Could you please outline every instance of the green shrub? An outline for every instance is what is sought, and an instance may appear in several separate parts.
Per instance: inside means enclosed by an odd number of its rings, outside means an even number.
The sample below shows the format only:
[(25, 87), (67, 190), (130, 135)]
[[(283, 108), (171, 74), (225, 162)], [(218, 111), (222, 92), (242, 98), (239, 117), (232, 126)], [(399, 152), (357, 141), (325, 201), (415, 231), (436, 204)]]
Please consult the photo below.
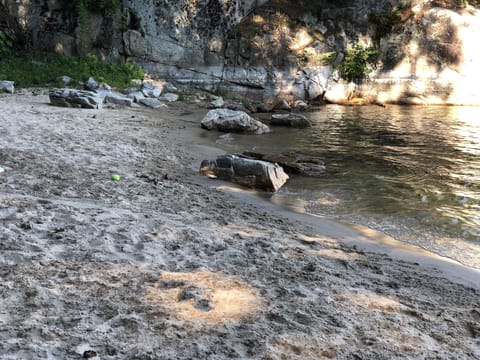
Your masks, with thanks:
[(365, 79), (367, 75), (375, 66), (380, 52), (375, 47), (365, 47), (360, 44), (356, 44), (354, 48), (347, 51), (344, 60), (336, 66), (340, 72), (341, 76), (349, 81), (353, 81), (360, 82)]
[(7, 32), (0, 31), (0, 56), (2, 57), (6, 56), (11, 52), (14, 42), (14, 35)]
[(71, 77), (75, 82), (84, 81), (91, 76), (100, 82), (104, 82), (114, 87), (119, 88), (128, 87), (132, 79), (143, 79), (144, 73), (140, 67), (134, 64), (128, 63), (121, 64), (111, 63), (103, 63), (96, 57), (92, 55), (81, 57), (56, 56), (43, 60), (39, 60), (30, 55), (20, 56), (9, 55), (0, 59), (0, 79), (6, 79), (14, 81), (17, 87), (39, 87), (57, 85), (57, 79), (64, 75)]

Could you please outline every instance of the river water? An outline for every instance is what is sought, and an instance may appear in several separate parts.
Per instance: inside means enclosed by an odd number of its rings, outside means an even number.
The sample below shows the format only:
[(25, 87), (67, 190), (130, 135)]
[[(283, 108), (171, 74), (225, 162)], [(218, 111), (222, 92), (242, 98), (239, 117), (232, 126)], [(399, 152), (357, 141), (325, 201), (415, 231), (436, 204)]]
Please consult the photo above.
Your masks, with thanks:
[(219, 136), (211, 134), (219, 147), (233, 153), (240, 153), (247, 150), (271, 154), (291, 152), (320, 158), (326, 163), (327, 173), (320, 177), (293, 176), (281, 190), (272, 196), (272, 201), (281, 205), (299, 207), (308, 212), (331, 218), (364, 225), (383, 232), (401, 241), (414, 244), (441, 255), (455, 259), (469, 266), (480, 268), (480, 107), (422, 107), (388, 106), (384, 108), (376, 106), (351, 107), (328, 105), (315, 112), (305, 113), (313, 124), (312, 128), (302, 129), (275, 128), (273, 133), (261, 136), (235, 135)]

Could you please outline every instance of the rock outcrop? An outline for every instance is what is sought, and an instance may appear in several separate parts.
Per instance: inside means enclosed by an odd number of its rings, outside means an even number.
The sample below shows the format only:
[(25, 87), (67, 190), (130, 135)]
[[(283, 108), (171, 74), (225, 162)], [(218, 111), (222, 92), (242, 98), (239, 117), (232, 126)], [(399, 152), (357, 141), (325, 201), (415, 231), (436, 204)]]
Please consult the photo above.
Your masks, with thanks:
[(236, 183), (245, 186), (274, 192), (281, 188), (289, 178), (280, 165), (264, 161), (255, 160), (235, 155), (222, 155), (213, 160), (205, 160), (201, 162), (200, 172), (204, 175)]
[(243, 111), (238, 111), (227, 109), (215, 109), (209, 111), (201, 121), (201, 125), (204, 129), (211, 130), (216, 130), (224, 132), (240, 132), (256, 134), (262, 134), (269, 133), (270, 131), (269, 127), (261, 122), (253, 118)]
[[(480, 34), (480, 13), (478, 2), (462, 2), (454, 0), (434, 1), (427, 0), (399, 1), (382, 0), (342, 1), (318, 0), (314, 2), (235, 0), (217, 0), (141, 1), (125, 0), (109, 11), (101, 10), (104, 5), (91, 7), (87, 23), (80, 21), (76, 8), (62, 0), (19, 2), (15, 0), (3, 0), (2, 7), (8, 24), (16, 24), (12, 30), (17, 38), (31, 42), (27, 45), (42, 51), (70, 54), (79, 53), (86, 46), (103, 59), (114, 60), (126, 59), (139, 63), (152, 76), (171, 80), (180, 85), (190, 85), (213, 91), (221, 86), (247, 97), (261, 101), (270, 97), (286, 96), (303, 101), (327, 100), (336, 103), (349, 103), (352, 98), (364, 99), (356, 103), (454, 104), (480, 104), (480, 93), (471, 85), (480, 82), (478, 69), (480, 54), (477, 50), (477, 40)], [(375, 70), (368, 74), (368, 82), (354, 84), (354, 94), (342, 93), (331, 80), (339, 80), (334, 69), (359, 42), (364, 46), (375, 46), (380, 53)], [(148, 93), (146, 97), (159, 97), (158, 90), (154, 94)], [(122, 13), (122, 22), (115, 17)]]

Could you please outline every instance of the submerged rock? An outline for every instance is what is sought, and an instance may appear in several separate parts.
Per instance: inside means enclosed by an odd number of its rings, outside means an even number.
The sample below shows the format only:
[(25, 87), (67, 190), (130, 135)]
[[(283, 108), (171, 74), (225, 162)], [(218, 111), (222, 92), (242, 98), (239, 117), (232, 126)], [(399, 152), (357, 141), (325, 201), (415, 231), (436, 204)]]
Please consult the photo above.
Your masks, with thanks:
[(282, 187), (289, 178), (280, 165), (264, 161), (251, 159), (236, 155), (221, 155), (215, 160), (204, 160), (201, 164), (200, 171), (203, 175), (216, 177), (222, 180), (230, 181), (242, 185), (249, 187), (256, 188), (268, 191), (276, 191)]
[(53, 89), (49, 91), (49, 98), (52, 105), (63, 107), (85, 108), (92, 109), (101, 109), (103, 105), (103, 99), (97, 93), (90, 91), (85, 91), (73, 89), (63, 88), (65, 89)]
[(289, 153), (285, 154), (264, 154), (245, 151), (243, 155), (252, 159), (261, 160), (279, 164), (288, 174), (296, 174), (306, 176), (320, 176), (326, 173), (326, 167), (323, 161), (317, 158), (293, 154)]
[(208, 112), (201, 122), (202, 127), (208, 130), (216, 130), (224, 132), (242, 132), (258, 134), (270, 133), (270, 128), (261, 122), (253, 118), (243, 111), (238, 111), (227, 109), (215, 109)]
[(304, 128), (312, 126), (308, 119), (304, 116), (300, 114), (290, 113), (286, 114), (275, 114), (271, 116), (270, 125), (277, 126), (282, 126), (298, 128)]

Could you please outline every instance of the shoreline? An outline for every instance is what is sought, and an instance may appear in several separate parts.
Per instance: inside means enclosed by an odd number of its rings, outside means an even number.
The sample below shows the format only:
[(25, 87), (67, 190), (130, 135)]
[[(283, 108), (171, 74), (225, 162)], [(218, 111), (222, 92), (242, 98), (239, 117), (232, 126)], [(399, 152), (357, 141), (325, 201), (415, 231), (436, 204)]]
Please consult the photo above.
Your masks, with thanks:
[(313, 228), (319, 237), (323, 236), (334, 239), (345, 246), (363, 251), (385, 255), (393, 259), (418, 263), (426, 270), (440, 271), (449, 280), (467, 286), (480, 289), (480, 270), (463, 264), (453, 259), (439, 255), (412, 244), (402, 242), (381, 232), (362, 225), (348, 223), (309, 213), (305, 211), (290, 209), (272, 203), (263, 193), (243, 188), (234, 184), (218, 180), (213, 180), (196, 177), (193, 182), (225, 192), (243, 203), (268, 212), (275, 216), (287, 218), (294, 221), (301, 227), (307, 226)]
[[(424, 264), (428, 257), (409, 258), (409, 254), (386, 245), (377, 253), (378, 245), (354, 229), (332, 221), (290, 212), (232, 185), (201, 178), (198, 174), (199, 157), (214, 156), (218, 150), (193, 135), (203, 132), (198, 125), (203, 110), (181, 103), (159, 110), (115, 108), (99, 110), (59, 108), (48, 105), (47, 96), (17, 95), (0, 97), (0, 165), (7, 170), (0, 175), (0, 289), (4, 304), (0, 312), (0, 357), (5, 359), (26, 358), (73, 358), (95, 354), (102, 359), (227, 359), (261, 359), (378, 358), (385, 359), (447, 357), (463, 359), (480, 357), (478, 344), (480, 291), (466, 274), (463, 283), (454, 278), (466, 270), (453, 263), (450, 270), (438, 268), (435, 262)], [(112, 181), (112, 173), (121, 175), (120, 181)]]
[[(382, 232), (360, 224), (351, 223), (309, 213), (302, 208), (289, 208), (285, 206), (276, 204), (269, 199), (269, 194), (264, 192), (245, 188), (238, 185), (218, 180), (210, 180), (198, 174), (193, 178), (193, 182), (229, 193), (239, 200), (263, 209), (278, 216), (294, 218), (301, 224), (307, 224), (314, 227), (317, 232), (327, 232), (326, 236), (334, 238), (348, 246), (355, 246), (367, 251), (388, 254), (396, 259), (423, 263), (426, 267), (437, 268), (444, 273), (448, 279), (480, 289), (480, 269), (463, 264), (455, 259), (440, 255), (416, 245), (398, 240)], [(193, 128), (188, 132), (182, 131), (183, 141), (187, 144), (192, 144), (195, 149), (195, 162), (190, 164), (190, 168), (197, 173), (200, 162), (206, 159), (212, 159), (219, 155), (225, 154), (224, 150), (207, 141), (201, 141), (201, 133), (207, 131), (199, 128)]]

